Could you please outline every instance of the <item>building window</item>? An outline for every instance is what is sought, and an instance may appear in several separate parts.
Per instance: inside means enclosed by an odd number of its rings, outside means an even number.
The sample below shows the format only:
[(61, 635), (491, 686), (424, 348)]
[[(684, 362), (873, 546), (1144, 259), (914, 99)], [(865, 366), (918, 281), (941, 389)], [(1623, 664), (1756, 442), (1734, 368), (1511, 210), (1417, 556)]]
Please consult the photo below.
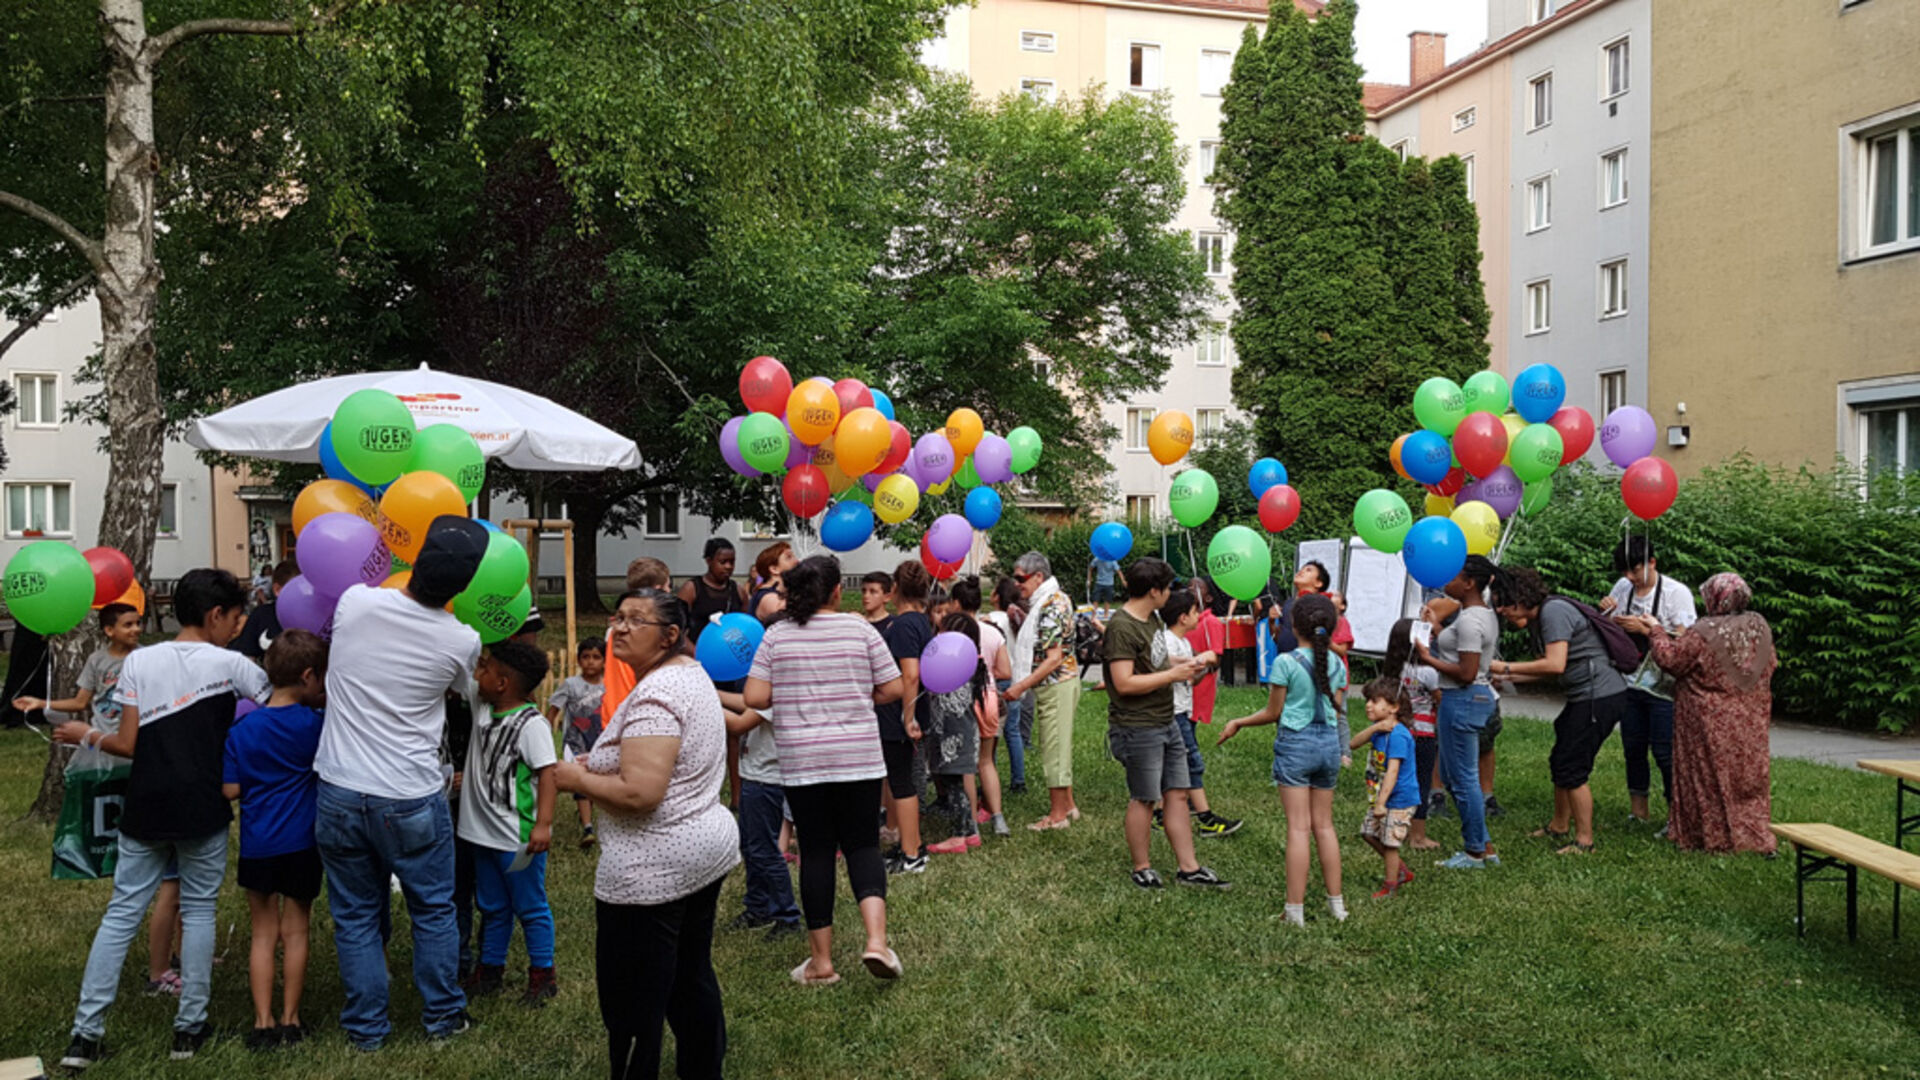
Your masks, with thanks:
[(1527, 125), (1529, 130), (1535, 130), (1551, 124), (1552, 119), (1553, 89), (1551, 72), (1534, 78), (1528, 82)]
[(1202, 96), (1215, 97), (1221, 96), (1231, 77), (1233, 52), (1221, 50), (1202, 50), (1200, 57), (1200, 70), (1199, 91)]
[(1024, 30), (1020, 34), (1020, 46), (1023, 51), (1029, 51), (1047, 53), (1052, 53), (1056, 51), (1056, 35), (1052, 32)]
[(1920, 468), (1920, 402), (1909, 401), (1896, 406), (1859, 411), (1861, 439), (1861, 462), (1868, 474), (1887, 473), (1902, 475)]
[(1043, 104), (1052, 104), (1056, 99), (1056, 83), (1052, 80), (1024, 78), (1020, 82), (1021, 93)]
[(1138, 43), (1130, 43), (1129, 48), (1129, 89), (1153, 91), (1161, 88), (1161, 52), (1157, 45)]
[(1527, 181), (1527, 229), (1529, 233), (1549, 228), (1552, 223), (1552, 177), (1550, 174)]
[(1466, 197), (1471, 202), (1476, 202), (1475, 172), (1476, 160), (1474, 155), (1467, 155), (1462, 158), (1464, 173)]
[(1604, 418), (1627, 404), (1627, 374), (1625, 370), (1602, 372), (1599, 376), (1599, 390), (1600, 418)]
[(1390, 145), (1389, 149), (1396, 154), (1397, 158), (1402, 162), (1406, 161), (1409, 155), (1409, 146), (1410, 140), (1402, 139)]
[(1602, 197), (1601, 208), (1605, 209), (1624, 204), (1628, 199), (1628, 151), (1624, 147), (1601, 155), (1601, 187)]
[(72, 485), (64, 482), (46, 483), (6, 483), (6, 510), (5, 535), (12, 539), (72, 536)]
[(1453, 115), (1452, 130), (1457, 133), (1472, 127), (1477, 121), (1477, 108), (1469, 107)]
[(648, 495), (645, 500), (644, 534), (646, 538), (677, 538), (680, 534), (680, 510), (677, 492), (655, 492)]
[(1203, 442), (1210, 441), (1223, 433), (1226, 423), (1226, 410), (1222, 408), (1198, 408), (1195, 414), (1195, 428), (1196, 440)]
[(1629, 39), (1623, 38), (1603, 46), (1601, 98), (1605, 100), (1625, 94), (1630, 88), (1630, 58)]
[(1850, 257), (1864, 257), (1920, 247), (1920, 112), (1912, 109), (1896, 119), (1849, 131), (1852, 141), (1853, 194), (1858, 208)]
[(1138, 525), (1150, 525), (1154, 517), (1154, 495), (1128, 495), (1126, 499), (1125, 515), (1128, 521)]
[(177, 539), (179, 535), (178, 520), (178, 485), (174, 483), (162, 483), (159, 519), (157, 537), (165, 539)]
[(1529, 0), (1529, 24), (1536, 24), (1551, 18), (1555, 11), (1556, 5), (1556, 0)]
[(1040, 358), (1033, 361), (1033, 369), (1036, 380), (1042, 383), (1050, 383), (1051, 377), (1051, 365), (1049, 360), (1045, 358)]
[(1144, 451), (1148, 449), (1150, 428), (1155, 415), (1155, 409), (1148, 407), (1131, 407), (1126, 410), (1125, 444), (1127, 451)]
[(1549, 332), (1551, 326), (1551, 279), (1544, 279), (1526, 284), (1527, 310), (1527, 335)]
[(1196, 364), (1203, 366), (1222, 366), (1227, 362), (1228, 348), (1228, 336), (1224, 333), (1208, 333), (1201, 337), (1196, 346)]
[(17, 402), (16, 425), (22, 428), (57, 428), (59, 421), (58, 375), (50, 373), (22, 373), (14, 375), (14, 388)]
[(1600, 318), (1604, 319), (1625, 315), (1628, 310), (1628, 264), (1626, 259), (1618, 259), (1600, 265)]
[(1202, 232), (1197, 235), (1197, 245), (1206, 273), (1211, 276), (1225, 276), (1228, 272), (1227, 234), (1218, 232)]
[(1199, 152), (1198, 157), (1200, 182), (1204, 184), (1210, 180), (1217, 166), (1218, 153), (1221, 143), (1216, 140), (1202, 140), (1199, 144)]

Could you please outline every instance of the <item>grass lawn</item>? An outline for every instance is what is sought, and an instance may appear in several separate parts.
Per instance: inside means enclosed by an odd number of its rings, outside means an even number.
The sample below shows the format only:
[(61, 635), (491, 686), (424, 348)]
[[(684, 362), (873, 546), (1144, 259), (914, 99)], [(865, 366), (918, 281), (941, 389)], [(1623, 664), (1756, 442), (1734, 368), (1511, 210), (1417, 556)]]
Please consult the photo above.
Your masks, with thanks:
[[(813, 1077), (1426, 1077), (1862, 1076), (1915, 1074), (1920, 944), (1890, 940), (1891, 887), (1863, 876), (1860, 944), (1845, 942), (1842, 886), (1815, 886), (1809, 938), (1794, 937), (1792, 859), (1683, 857), (1642, 829), (1624, 829), (1624, 778), (1615, 741), (1596, 776), (1603, 826), (1597, 855), (1561, 858), (1524, 834), (1547, 815), (1547, 726), (1515, 720), (1501, 738), (1500, 794), (1511, 815), (1493, 823), (1503, 868), (1450, 876), (1417, 859), (1418, 879), (1393, 902), (1370, 902), (1380, 864), (1353, 833), (1363, 808), (1358, 769), (1348, 771), (1339, 798), (1352, 920), (1334, 925), (1317, 882), (1309, 895), (1310, 926), (1291, 930), (1281, 923), (1283, 822), (1269, 776), (1268, 740), (1256, 732), (1208, 755), (1208, 784), (1218, 810), (1249, 821), (1237, 837), (1202, 841), (1202, 858), (1236, 885), (1228, 894), (1133, 889), (1119, 829), (1125, 793), (1119, 766), (1103, 758), (1105, 698), (1089, 694), (1075, 735), (1082, 822), (1070, 830), (998, 840), (894, 884), (889, 913), (906, 980), (880, 986), (859, 970), (855, 916), (843, 893), (836, 955), (848, 978), (837, 988), (801, 990), (786, 980), (804, 945), (723, 933), (715, 948), (730, 1021), (729, 1075)], [(560, 931), (561, 998), (538, 1014), (505, 999), (478, 1003), (479, 1030), (435, 1051), (421, 1037), (402, 917), (394, 951), (396, 1036), (377, 1057), (349, 1052), (334, 1023), (340, 1000), (324, 903), (318, 908), (307, 1018), (320, 1032), (307, 1047), (251, 1060), (235, 1038), (215, 1043), (192, 1065), (166, 1061), (172, 1001), (139, 995), (145, 936), (136, 944), (107, 1036), (115, 1055), (94, 1071), (102, 1077), (162, 1075), (332, 1077), (603, 1076), (605, 1045), (592, 988), (592, 855), (578, 851), (573, 823), (562, 824), (549, 880)], [(11, 823), (0, 838), (0, 965), (9, 1006), (0, 1015), (0, 1052), (55, 1058), (63, 1048), (86, 951), (108, 893), (108, 884), (48, 880), (48, 829)], [(1878, 838), (1891, 833), (1891, 781), (1792, 761), (1775, 763), (1776, 818), (1831, 821)], [(248, 1024), (245, 899), (231, 883), (221, 898), (213, 1019), (236, 1033)], [(23, 808), (34, 793), (45, 744), (28, 732), (0, 735), (0, 801)], [(1016, 827), (1040, 815), (1043, 791), (1008, 800)], [(722, 920), (738, 910), (742, 882), (736, 872), (722, 893)], [(1222, 712), (1252, 707), (1252, 691), (1223, 692)], [(509, 986), (523, 980), (524, 959), (516, 942)], [(1457, 841), (1454, 822), (1441, 821), (1435, 836)], [(1170, 871), (1171, 855), (1158, 843), (1155, 863)]]

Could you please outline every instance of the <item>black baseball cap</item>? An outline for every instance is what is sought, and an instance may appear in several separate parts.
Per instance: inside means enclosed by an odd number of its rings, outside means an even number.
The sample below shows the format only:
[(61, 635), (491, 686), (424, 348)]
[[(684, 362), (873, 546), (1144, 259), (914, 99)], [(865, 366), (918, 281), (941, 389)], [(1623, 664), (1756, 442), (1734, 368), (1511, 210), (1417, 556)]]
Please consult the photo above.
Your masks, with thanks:
[(435, 606), (443, 605), (471, 584), (488, 546), (489, 532), (480, 524), (463, 516), (443, 515), (433, 519), (412, 572), (409, 589), (417, 598)]

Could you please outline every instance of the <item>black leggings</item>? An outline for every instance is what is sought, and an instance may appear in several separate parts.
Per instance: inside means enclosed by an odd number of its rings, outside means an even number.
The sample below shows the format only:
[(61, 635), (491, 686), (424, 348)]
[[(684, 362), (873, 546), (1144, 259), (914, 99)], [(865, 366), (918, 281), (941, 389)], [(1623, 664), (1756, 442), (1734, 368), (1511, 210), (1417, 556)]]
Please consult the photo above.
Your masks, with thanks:
[(659, 905), (619, 905), (597, 900), (596, 977), (601, 1014), (608, 1036), (612, 1080), (654, 1080), (659, 1074), (664, 1024), (672, 1027), (677, 1045), (677, 1075), (688, 1080), (721, 1077), (726, 1037), (721, 991), (711, 964), (711, 950), (721, 879), (682, 899)]
[(855, 901), (886, 896), (886, 871), (879, 853), (877, 813), (881, 780), (877, 779), (786, 787), (785, 792), (792, 813), (800, 854), (801, 907), (809, 930), (829, 928), (833, 923), (836, 848), (844, 857)]

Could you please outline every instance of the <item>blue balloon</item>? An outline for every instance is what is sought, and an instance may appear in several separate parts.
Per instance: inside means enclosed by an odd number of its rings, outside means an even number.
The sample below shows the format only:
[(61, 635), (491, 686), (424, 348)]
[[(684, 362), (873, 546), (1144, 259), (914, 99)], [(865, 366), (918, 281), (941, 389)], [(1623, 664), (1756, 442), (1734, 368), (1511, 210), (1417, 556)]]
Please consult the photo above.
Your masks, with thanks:
[(348, 482), (363, 491), (377, 502), (386, 489), (386, 485), (376, 487), (364, 483), (354, 476), (339, 460), (333, 448), (331, 437), (331, 421), (329, 421), (320, 436), (319, 449), (320, 462), (324, 475), (328, 478)]
[(744, 678), (750, 669), (764, 634), (764, 627), (755, 616), (737, 612), (723, 615), (703, 630), (696, 647), (696, 658), (714, 682), (724, 682)]
[(999, 493), (983, 485), (973, 489), (965, 499), (964, 510), (966, 519), (975, 529), (984, 531), (992, 528), (1000, 521), (1003, 510), (1002, 499)]
[(1520, 372), (1512, 383), (1512, 407), (1524, 419), (1531, 423), (1546, 423), (1563, 405), (1566, 393), (1565, 379), (1555, 366), (1543, 363), (1531, 365)]
[(1133, 536), (1129, 528), (1119, 522), (1108, 522), (1100, 525), (1092, 533), (1090, 539), (1090, 547), (1092, 554), (1098, 558), (1117, 561), (1130, 554), (1134, 543)]
[(1263, 496), (1265, 492), (1273, 487), (1289, 483), (1288, 473), (1283, 464), (1274, 458), (1266, 457), (1258, 460), (1251, 466), (1248, 476), (1249, 489), (1256, 500)]
[(874, 403), (873, 407), (883, 415), (887, 420), (892, 421), (896, 420), (895, 408), (889, 396), (877, 388), (868, 387)]
[(828, 509), (819, 527), (820, 542), (832, 551), (842, 553), (858, 549), (872, 536), (875, 525), (871, 510), (863, 504), (849, 500), (841, 500)]
[(1437, 433), (1423, 429), (1408, 436), (1401, 449), (1401, 465), (1415, 481), (1424, 485), (1439, 484), (1445, 479), (1455, 459), (1449, 440)]
[(499, 526), (485, 519), (475, 519), (486, 531), (493, 533), (498, 533), (503, 531)]
[(1441, 588), (1460, 574), (1468, 554), (1466, 537), (1458, 524), (1445, 517), (1430, 516), (1417, 521), (1407, 533), (1400, 555), (1407, 570), (1417, 583), (1427, 588)]

